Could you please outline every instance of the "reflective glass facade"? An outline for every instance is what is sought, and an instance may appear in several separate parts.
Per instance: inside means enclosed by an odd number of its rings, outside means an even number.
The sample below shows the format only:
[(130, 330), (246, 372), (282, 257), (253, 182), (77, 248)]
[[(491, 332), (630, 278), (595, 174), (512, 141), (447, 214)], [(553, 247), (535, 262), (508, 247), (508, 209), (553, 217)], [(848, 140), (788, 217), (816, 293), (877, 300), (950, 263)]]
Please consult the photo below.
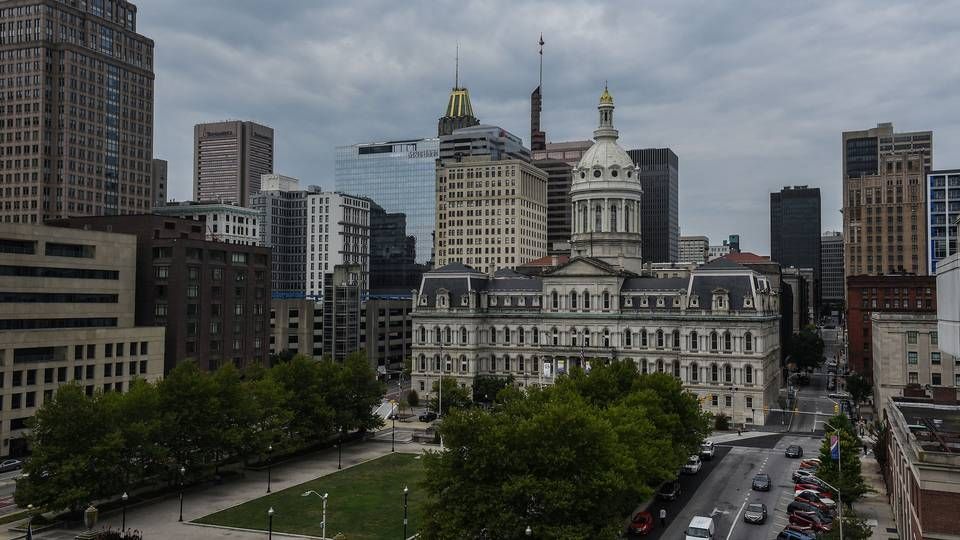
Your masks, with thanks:
[(430, 259), (433, 242), (432, 236), (435, 220), (435, 161), (439, 155), (439, 138), (356, 144), (337, 148), (335, 162), (335, 190), (347, 194), (368, 197), (389, 213), (406, 213), (407, 234), (416, 237), (416, 261), (422, 263)]
[(928, 239), (929, 245), (927, 250), (929, 275), (936, 275), (937, 261), (957, 252), (957, 220), (960, 216), (960, 169), (953, 170), (933, 171), (927, 175), (927, 199), (928, 207), (927, 215)]

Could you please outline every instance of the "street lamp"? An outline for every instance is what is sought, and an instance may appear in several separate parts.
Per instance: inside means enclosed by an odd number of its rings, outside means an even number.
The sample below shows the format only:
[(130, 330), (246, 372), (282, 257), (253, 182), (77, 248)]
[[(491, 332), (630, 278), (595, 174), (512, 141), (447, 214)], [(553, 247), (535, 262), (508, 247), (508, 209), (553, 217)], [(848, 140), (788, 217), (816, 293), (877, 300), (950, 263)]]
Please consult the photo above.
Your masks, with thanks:
[(266, 492), (271, 494), (272, 467), (272, 452), (273, 450), (272, 445), (269, 445), (267, 450), (268, 452), (268, 483)]
[(179, 520), (177, 521), (183, 522), (183, 503), (184, 495), (183, 491), (184, 483), (184, 477), (186, 470), (184, 466), (181, 466), (179, 470), (180, 475), (179, 484)]
[(272, 524), (274, 512), (274, 510), (271, 506), (268, 510), (268, 540), (272, 540)]
[(35, 516), (34, 512), (33, 514), (34, 507), (32, 504), (28, 504), (27, 508), (30, 515), (28, 522), (27, 531), (27, 538), (32, 538), (32, 522)]
[(338, 430), (338, 442), (337, 446), (338, 450), (338, 470), (342, 469), (342, 435), (343, 431), (341, 426)]
[(128, 498), (128, 493), (124, 492), (121, 497), (122, 501), (122, 521), (121, 530), (124, 531), (126, 530), (125, 524), (126, 514), (126, 509)]
[(532, 535), (532, 530), (530, 526), (528, 524), (525, 530), (525, 534), (527, 537), (531, 537)]
[(403, 528), (403, 540), (407, 540), (408, 514), (408, 499), (409, 491), (407, 486), (405, 485), (403, 492), (403, 505), (404, 509)]
[(325, 539), (326, 537), (326, 506), (328, 497), (328, 493), (320, 494), (314, 490), (310, 490), (303, 493), (301, 497), (306, 497), (312, 495), (316, 495), (322, 499), (322, 514), (321, 533), (321, 537)]
[(395, 452), (395, 435), (396, 423), (397, 407), (395, 403), (392, 408), (392, 412), (391, 416), (392, 420), (391, 446), (391, 452)]

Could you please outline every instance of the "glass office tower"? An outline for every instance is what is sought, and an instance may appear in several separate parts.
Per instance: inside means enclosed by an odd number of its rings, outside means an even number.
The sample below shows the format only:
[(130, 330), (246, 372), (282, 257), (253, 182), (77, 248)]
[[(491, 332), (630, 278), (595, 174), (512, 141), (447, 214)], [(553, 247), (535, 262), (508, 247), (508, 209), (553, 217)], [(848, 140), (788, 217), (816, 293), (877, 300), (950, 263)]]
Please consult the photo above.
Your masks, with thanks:
[(439, 139), (435, 138), (355, 144), (336, 148), (335, 169), (335, 188), (338, 192), (370, 198), (389, 213), (405, 213), (407, 220), (407, 234), (416, 236), (416, 262), (423, 263), (430, 259), (433, 245), (432, 235), (435, 223), (435, 161), (439, 156)]
[(937, 263), (942, 259), (957, 252), (958, 247), (957, 238), (958, 230), (957, 221), (960, 217), (960, 169), (931, 171), (927, 176), (927, 223), (929, 243), (927, 251), (928, 259), (928, 275), (936, 275)]

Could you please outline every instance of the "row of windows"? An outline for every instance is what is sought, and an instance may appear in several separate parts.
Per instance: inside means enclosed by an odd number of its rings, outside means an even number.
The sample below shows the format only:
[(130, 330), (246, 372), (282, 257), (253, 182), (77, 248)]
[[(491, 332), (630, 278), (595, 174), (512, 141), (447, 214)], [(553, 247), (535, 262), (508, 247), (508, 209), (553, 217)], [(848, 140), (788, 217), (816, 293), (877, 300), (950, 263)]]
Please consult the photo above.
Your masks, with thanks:
[(81, 328), (96, 327), (113, 327), (117, 326), (117, 318), (113, 317), (94, 317), (92, 318), (74, 318), (52, 319), (0, 319), (0, 330), (25, 330), (48, 329)]
[(63, 268), (45, 267), (0, 265), (0, 276), (26, 277), (49, 278), (82, 279), (94, 279), (115, 280), (119, 279), (119, 272), (114, 270), (104, 270), (80, 268)]
[[(147, 360), (133, 360), (126, 363), (120, 362), (102, 364), (102, 377), (123, 377), (125, 369), (130, 376), (147, 374), (149, 364)], [(10, 382), (12, 387), (32, 386), (38, 384), (39, 369), (26, 369), (11, 372)], [(56, 368), (50, 367), (43, 369), (43, 377), (42, 384), (63, 383), (70, 382), (67, 377), (68, 369), (65, 365)], [(73, 371), (73, 380), (95, 379), (96, 364), (87, 365), (75, 365)], [(0, 388), (4, 388), (6, 380), (5, 372), (0, 372)]]
[(118, 294), (76, 293), (64, 293), (12, 292), (0, 291), (0, 303), (118, 303)]

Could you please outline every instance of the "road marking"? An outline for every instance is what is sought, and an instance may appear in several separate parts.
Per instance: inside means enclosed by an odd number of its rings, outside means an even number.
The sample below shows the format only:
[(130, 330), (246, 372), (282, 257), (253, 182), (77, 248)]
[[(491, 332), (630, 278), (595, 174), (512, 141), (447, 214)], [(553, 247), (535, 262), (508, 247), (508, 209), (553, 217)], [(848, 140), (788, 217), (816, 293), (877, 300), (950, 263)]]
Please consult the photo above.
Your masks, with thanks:
[(746, 499), (741, 506), (731, 525), (730, 531), (729, 531), (727, 537), (726, 535), (726, 540), (730, 540), (730, 539), (735, 528), (739, 521), (740, 516), (744, 509), (747, 503)]

